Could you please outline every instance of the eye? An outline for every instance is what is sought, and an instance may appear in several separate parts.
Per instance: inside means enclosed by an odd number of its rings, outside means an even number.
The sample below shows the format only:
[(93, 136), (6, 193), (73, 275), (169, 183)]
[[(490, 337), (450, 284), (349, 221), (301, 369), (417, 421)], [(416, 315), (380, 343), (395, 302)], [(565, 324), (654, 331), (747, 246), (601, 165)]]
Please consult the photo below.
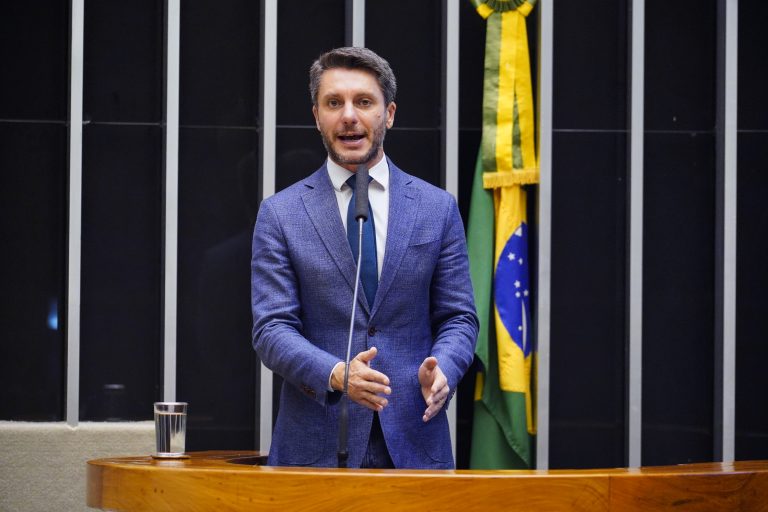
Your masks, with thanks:
[(369, 98), (363, 98), (359, 100), (358, 103), (361, 107), (369, 107), (374, 104), (373, 103)]
[(327, 103), (328, 107), (332, 108), (336, 108), (340, 106), (340, 101), (336, 99), (329, 99)]

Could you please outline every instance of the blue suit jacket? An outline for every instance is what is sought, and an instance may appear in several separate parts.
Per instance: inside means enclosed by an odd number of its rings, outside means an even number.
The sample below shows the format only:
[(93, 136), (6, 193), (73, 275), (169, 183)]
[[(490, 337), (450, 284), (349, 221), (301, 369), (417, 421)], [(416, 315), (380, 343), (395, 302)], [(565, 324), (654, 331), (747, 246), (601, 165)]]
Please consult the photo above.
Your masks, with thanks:
[[(333, 366), (345, 357), (355, 272), (355, 264), (340, 216), (333, 187), (325, 165), (310, 176), (262, 202), (254, 232), (252, 258), (253, 345), (264, 364), (285, 379), (268, 462), (272, 465), (335, 466), (338, 446), (338, 392), (326, 391)], [(392, 460), (397, 468), (453, 468), (453, 459), (445, 407), (427, 424), (421, 420), (426, 407), (417, 378), (418, 367), (428, 355), (435, 356), (453, 392), (472, 361), (478, 326), (473, 300), (463, 226), (454, 198), (446, 192), (401, 171), (390, 161), (390, 199), (386, 251), (378, 289), (371, 309), (360, 286), (351, 356), (376, 345), (379, 353), (370, 365), (390, 377), (389, 405), (380, 413), (381, 426)], [(350, 401), (349, 467), (359, 467), (366, 449), (374, 412)]]

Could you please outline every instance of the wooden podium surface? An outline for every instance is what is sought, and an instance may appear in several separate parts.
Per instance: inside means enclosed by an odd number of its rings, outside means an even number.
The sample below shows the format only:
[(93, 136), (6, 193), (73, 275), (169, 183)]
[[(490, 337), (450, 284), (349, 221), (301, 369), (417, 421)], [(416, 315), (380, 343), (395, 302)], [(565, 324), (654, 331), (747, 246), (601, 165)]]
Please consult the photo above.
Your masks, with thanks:
[(318, 511), (322, 510), (463, 511), (479, 510), (552, 511), (768, 511), (768, 461), (746, 461), (729, 464), (711, 463), (672, 466), (591, 470), (515, 470), (493, 471), (464, 470), (448, 471), (283, 468), (253, 465), (260, 461), (257, 452), (198, 452), (183, 460), (156, 460), (149, 456), (91, 460), (87, 467), (87, 503), (89, 507), (120, 511), (162, 511), (166, 510), (213, 511)]

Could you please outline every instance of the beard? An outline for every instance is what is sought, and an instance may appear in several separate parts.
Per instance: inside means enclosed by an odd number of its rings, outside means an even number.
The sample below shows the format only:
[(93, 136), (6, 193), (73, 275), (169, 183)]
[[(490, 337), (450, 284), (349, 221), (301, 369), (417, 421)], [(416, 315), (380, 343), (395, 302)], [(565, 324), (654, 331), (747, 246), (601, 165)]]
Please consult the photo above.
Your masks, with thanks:
[(345, 157), (334, 150), (332, 142), (325, 131), (321, 131), (322, 142), (330, 158), (339, 165), (358, 165), (367, 163), (374, 159), (383, 145), (386, 133), (386, 119), (383, 119), (381, 124), (374, 128), (373, 137), (371, 147), (368, 152), (361, 157)]

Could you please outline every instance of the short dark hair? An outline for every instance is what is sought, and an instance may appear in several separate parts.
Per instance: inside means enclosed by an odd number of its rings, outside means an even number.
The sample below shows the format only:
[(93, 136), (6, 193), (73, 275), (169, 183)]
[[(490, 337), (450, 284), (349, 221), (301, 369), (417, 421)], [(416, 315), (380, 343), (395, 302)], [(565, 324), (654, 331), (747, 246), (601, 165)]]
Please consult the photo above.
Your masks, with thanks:
[(309, 86), (312, 104), (317, 105), (317, 98), (321, 77), (324, 71), (335, 68), (356, 69), (364, 70), (373, 74), (377, 80), (387, 105), (394, 101), (397, 89), (396, 78), (388, 62), (374, 52), (366, 48), (358, 47), (344, 47), (331, 50), (319, 56), (312, 64), (309, 71), (310, 81)]

